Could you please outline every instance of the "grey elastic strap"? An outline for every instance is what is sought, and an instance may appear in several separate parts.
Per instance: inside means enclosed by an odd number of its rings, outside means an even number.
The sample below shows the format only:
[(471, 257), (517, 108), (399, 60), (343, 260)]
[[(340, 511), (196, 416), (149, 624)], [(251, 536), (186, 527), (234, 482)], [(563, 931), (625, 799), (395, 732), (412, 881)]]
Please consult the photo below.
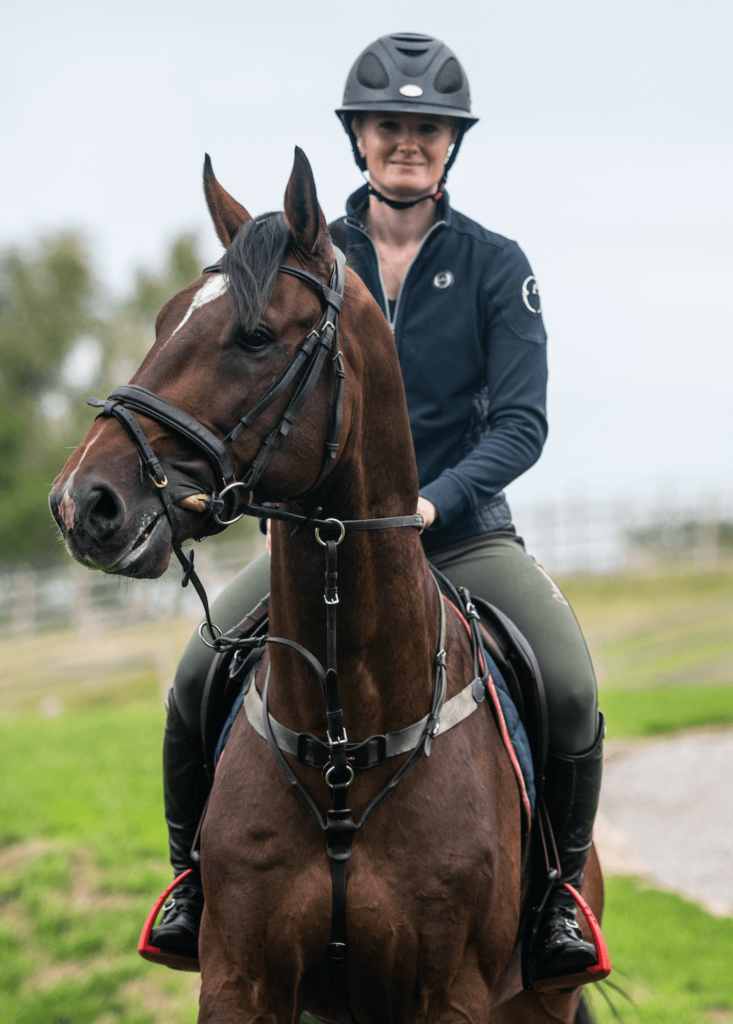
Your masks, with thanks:
[[(442, 709), (435, 737), (439, 736), (458, 725), (472, 714), (484, 698), (484, 690), (480, 678), (470, 682), (464, 689), (445, 704)], [(427, 714), (423, 719), (400, 731), (386, 734), (386, 756), (391, 757), (413, 750), (423, 737), (428, 718)], [(243, 702), (244, 711), (248, 720), (255, 730), (265, 739), (265, 735), (262, 719), (262, 698), (255, 685), (250, 685)], [(278, 722), (270, 714), (270, 721), (273, 734), (281, 750), (297, 756), (298, 750), (298, 733), (289, 729)], [(271, 671), (268, 666), (267, 680)]]

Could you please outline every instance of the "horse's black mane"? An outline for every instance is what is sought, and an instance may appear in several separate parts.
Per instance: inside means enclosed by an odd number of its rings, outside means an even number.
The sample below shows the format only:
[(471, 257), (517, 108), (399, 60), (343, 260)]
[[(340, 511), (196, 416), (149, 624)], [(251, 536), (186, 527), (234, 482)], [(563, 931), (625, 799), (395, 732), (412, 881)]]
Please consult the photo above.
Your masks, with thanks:
[(251, 332), (255, 330), (264, 308), (271, 297), (276, 281), (279, 267), (292, 239), (291, 233), (283, 214), (279, 212), (260, 215), (240, 227), (222, 261), (222, 270), (228, 279), (228, 291), (237, 320), (244, 331)]

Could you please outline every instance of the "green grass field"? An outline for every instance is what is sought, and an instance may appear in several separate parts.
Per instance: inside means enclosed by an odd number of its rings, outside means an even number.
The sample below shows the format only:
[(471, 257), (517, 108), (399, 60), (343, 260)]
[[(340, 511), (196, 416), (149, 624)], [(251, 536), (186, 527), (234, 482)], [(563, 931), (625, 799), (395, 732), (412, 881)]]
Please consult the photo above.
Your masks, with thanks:
[(140, 1024), (196, 1021), (196, 978), (143, 963), (135, 951), (140, 928), (153, 899), (169, 879), (161, 802), (160, 755), (163, 715), (154, 685), (150, 686), (150, 701), (116, 709), (88, 709), (50, 720), (29, 712), (0, 722), (4, 767), (0, 811), (0, 1020), (5, 1024), (85, 1024), (94, 1022)]
[(578, 616), (590, 647), (599, 682), (601, 708), (606, 714), (610, 737), (653, 735), (701, 725), (733, 724), (733, 572), (712, 574), (676, 575), (635, 579), (596, 577), (563, 581), (563, 588)]
[[(140, 928), (153, 899), (169, 879), (160, 780), (160, 753), (164, 715), (160, 694), (163, 681), (151, 661), (126, 678), (113, 659), (108, 666), (114, 685), (102, 678), (96, 688), (88, 670), (74, 686), (73, 657), (69, 654), (63, 688), (64, 714), (45, 718), (4, 680), (5, 707), (26, 707), (0, 716), (3, 783), (0, 792), (0, 1018), (1, 1024), (185, 1024), (196, 1020), (197, 976), (179, 974), (141, 961), (134, 952)], [(611, 736), (646, 735), (698, 725), (733, 721), (731, 650), (719, 625), (733, 610), (733, 573), (714, 576), (635, 581), (605, 580), (565, 581), (564, 587), (583, 624), (601, 676), (601, 704), (609, 718)], [(616, 968), (613, 980), (627, 991), (634, 1005), (611, 993), (618, 1010), (630, 1024), (724, 1024), (733, 1020), (733, 920), (713, 917), (674, 894), (659, 892), (632, 878), (610, 878), (607, 884), (607, 910), (604, 925)], [(602, 1024), (615, 1019), (596, 992), (593, 1007)], [(134, 635), (108, 649), (123, 647), (127, 665), (134, 654)], [(182, 645), (188, 632), (185, 624), (174, 624), (168, 635)], [(20, 653), (6, 644), (5, 665)], [(22, 679), (28, 678), (33, 652), (31, 644)], [(48, 677), (39, 693), (54, 693)], [(73, 647), (73, 637), (56, 638)]]

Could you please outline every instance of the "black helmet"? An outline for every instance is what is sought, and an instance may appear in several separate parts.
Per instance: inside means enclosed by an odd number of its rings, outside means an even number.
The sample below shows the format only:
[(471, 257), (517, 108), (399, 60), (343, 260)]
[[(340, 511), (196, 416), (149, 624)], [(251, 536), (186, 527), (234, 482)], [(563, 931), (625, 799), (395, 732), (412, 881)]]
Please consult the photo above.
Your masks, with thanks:
[(366, 163), (359, 153), (355, 135), (351, 126), (354, 114), (365, 111), (406, 112), (448, 116), (459, 119), (460, 127), (451, 156), (446, 166), (446, 174), (455, 159), (463, 136), (479, 119), (471, 115), (469, 84), (462, 66), (452, 51), (439, 40), (429, 36), (411, 33), (399, 33), (381, 37), (365, 49), (353, 65), (347, 78), (342, 105), (336, 112), (350, 138), (357, 164), (362, 171), (366, 171)]

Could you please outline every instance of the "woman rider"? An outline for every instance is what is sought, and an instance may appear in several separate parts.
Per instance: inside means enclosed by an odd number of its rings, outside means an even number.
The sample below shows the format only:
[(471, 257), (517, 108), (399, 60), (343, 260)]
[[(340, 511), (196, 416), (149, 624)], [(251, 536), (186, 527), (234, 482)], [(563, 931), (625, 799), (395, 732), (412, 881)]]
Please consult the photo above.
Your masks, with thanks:
[[(541, 668), (548, 704), (551, 750), (546, 773), (546, 795), (563, 871), (562, 880), (579, 887), (590, 845), (601, 782), (602, 740), (593, 667), (577, 621), (561, 590), (525, 550), (514, 529), (503, 488), (536, 462), (546, 439), (546, 340), (536, 282), (528, 261), (516, 243), (491, 232), (451, 208), (443, 185), (466, 131), (474, 125), (466, 76), (455, 55), (436, 38), (404, 33), (380, 38), (361, 54), (349, 74), (339, 116), (349, 136), (359, 169), (369, 174), (368, 182), (348, 199), (346, 215), (330, 229), (380, 306), (393, 330), (403, 374), (420, 482), (418, 509), (427, 524), (422, 539), (429, 558), (453, 582), (488, 600), (512, 619), (532, 645)], [(195, 634), (180, 663), (170, 699), (164, 750), (165, 799), (172, 863), (177, 874), (191, 866), (190, 850), (208, 786), (201, 764), (200, 699), (212, 655)], [(582, 940), (572, 899), (558, 882), (544, 914), (538, 948), (538, 975), (577, 972), (596, 960), (595, 948)], [(152, 940), (158, 945), (195, 956), (203, 893), (190, 880), (178, 887)], [(226, 630), (269, 590), (269, 557), (266, 553), (239, 574), (214, 605), (214, 619)]]

